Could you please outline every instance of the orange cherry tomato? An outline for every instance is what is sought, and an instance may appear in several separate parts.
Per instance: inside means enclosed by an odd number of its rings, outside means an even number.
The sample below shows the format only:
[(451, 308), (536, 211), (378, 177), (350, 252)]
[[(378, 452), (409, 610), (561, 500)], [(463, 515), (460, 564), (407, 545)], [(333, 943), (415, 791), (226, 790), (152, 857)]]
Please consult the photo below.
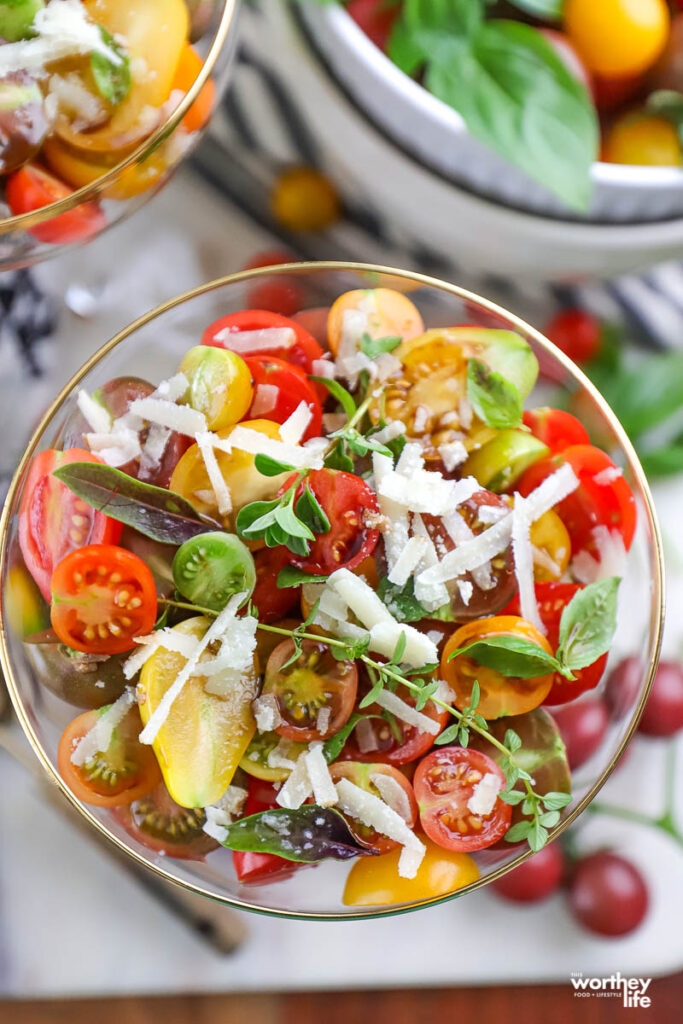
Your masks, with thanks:
[(161, 783), (161, 774), (152, 748), (140, 743), (138, 739), (142, 726), (137, 706), (132, 706), (123, 719), (114, 729), (107, 750), (99, 751), (82, 765), (73, 764), (72, 756), (81, 739), (95, 726), (98, 718), (107, 708), (85, 712), (72, 721), (61, 737), (58, 750), (58, 766), (61, 777), (77, 798), (88, 804), (103, 807), (114, 807), (129, 804), (147, 795)]
[[(190, 44), (186, 43), (181, 51), (179, 60), (172, 83), (171, 91), (177, 90), (185, 93), (189, 93), (203, 67), (203, 61)], [(182, 120), (182, 125), (189, 132), (200, 131), (211, 117), (215, 96), (215, 83), (209, 78), (200, 91), (199, 95)]]
[(666, 0), (573, 0), (566, 0), (564, 7), (564, 26), (570, 40), (588, 69), (606, 77), (617, 77), (637, 74), (646, 70), (655, 62), (663, 50), (669, 34), (670, 18)]
[(453, 634), (443, 651), (441, 662), (441, 676), (455, 693), (455, 705), (461, 709), (469, 704), (475, 679), (480, 683), (480, 698), (477, 711), (487, 719), (494, 719), (507, 715), (520, 715), (535, 708), (545, 700), (553, 684), (553, 673), (528, 679), (504, 675), (500, 672), (480, 664), (466, 654), (459, 655), (451, 660), (450, 656), (456, 650), (490, 637), (503, 636), (521, 637), (539, 647), (547, 653), (554, 653), (545, 637), (530, 623), (520, 617), (512, 615), (500, 615), (468, 623)]
[(341, 213), (341, 201), (336, 189), (330, 180), (317, 168), (306, 166), (296, 166), (286, 170), (276, 181), (270, 194), (270, 206), (272, 214), (280, 225), (292, 232), (306, 232), (323, 230), (339, 220)]
[(602, 150), (602, 159), (606, 162), (627, 165), (652, 166), (681, 166), (683, 162), (683, 150), (677, 128), (665, 118), (637, 113), (630, 113), (620, 118), (614, 123), (604, 139)]
[[(71, 195), (74, 191), (57, 178), (35, 165), (27, 164), (9, 176), (5, 184), (5, 199), (12, 215), (16, 216), (38, 210)], [(67, 244), (86, 240), (101, 231), (106, 225), (106, 216), (95, 202), (85, 202), (43, 223), (27, 229), (29, 233), (40, 241), (50, 244)]]
[[(366, 763), (345, 761), (336, 763), (330, 766), (330, 775), (335, 783), (342, 779), (347, 779), (355, 785), (388, 803), (404, 820), (409, 827), (413, 828), (418, 816), (418, 807), (412, 785), (401, 771), (386, 763)], [(385, 835), (377, 832), (357, 819), (350, 818), (349, 823), (352, 833), (361, 844), (375, 850), (381, 854), (397, 848), (399, 844)]]
[(52, 626), (62, 642), (76, 650), (93, 654), (116, 654), (132, 649), (135, 637), (149, 633), (153, 629), (157, 614), (157, 599), (155, 583), (151, 571), (138, 556), (127, 550), (113, 545), (95, 544), (73, 551), (58, 563), (52, 577)]
[(414, 303), (401, 292), (385, 288), (357, 289), (345, 293), (338, 297), (330, 308), (328, 319), (328, 340), (331, 351), (336, 355), (340, 346), (345, 316), (348, 311), (358, 311), (367, 314), (367, 333), (373, 340), (384, 337), (399, 337), (405, 342), (424, 333), (424, 324), (421, 316)]

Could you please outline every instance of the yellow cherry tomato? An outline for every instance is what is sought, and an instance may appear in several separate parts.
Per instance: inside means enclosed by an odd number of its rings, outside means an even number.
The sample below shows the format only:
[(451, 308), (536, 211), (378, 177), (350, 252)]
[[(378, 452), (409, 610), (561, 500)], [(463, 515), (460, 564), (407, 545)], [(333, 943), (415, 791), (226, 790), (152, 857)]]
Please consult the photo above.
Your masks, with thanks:
[(180, 58), (188, 36), (189, 16), (185, 0), (86, 0), (86, 7), (90, 16), (112, 34), (124, 38), (131, 63), (132, 85), (126, 97), (113, 110), (112, 116), (103, 126), (87, 132), (77, 131), (66, 117), (57, 118), (56, 132), (66, 142), (78, 150), (101, 155), (130, 150), (159, 126), (160, 109), (169, 97)]
[(446, 644), (441, 657), (441, 676), (455, 694), (455, 705), (462, 710), (470, 703), (473, 685), (476, 679), (480, 686), (480, 699), (476, 710), (487, 719), (494, 719), (509, 715), (520, 715), (539, 706), (547, 696), (553, 684), (553, 673), (527, 679), (508, 675), (480, 664), (465, 653), (451, 659), (451, 653), (487, 638), (506, 636), (521, 638), (536, 645), (548, 654), (553, 654), (547, 639), (528, 621), (518, 616), (510, 615), (500, 615), (473, 621), (457, 629)]
[(273, 765), (269, 764), (269, 755), (277, 746), (280, 759), (286, 759), (295, 762), (302, 752), (307, 751), (307, 744), (285, 739), (274, 732), (255, 733), (240, 762), (240, 767), (246, 772), (256, 778), (267, 781), (284, 781), (291, 773), (291, 768), (279, 764)]
[(531, 525), (530, 534), (531, 542), (536, 550), (534, 554), (534, 577), (537, 582), (546, 582), (559, 580), (567, 568), (571, 554), (571, 543), (568, 531), (558, 514), (553, 510), (549, 510)]
[(396, 850), (377, 856), (362, 857), (356, 860), (346, 880), (343, 897), (344, 905), (357, 907), (382, 906), (415, 902), (447, 895), (475, 882), (479, 877), (479, 871), (473, 858), (467, 854), (448, 851), (422, 836), (427, 849), (416, 876), (410, 879), (399, 876), (398, 866), (401, 850)]
[[(49, 166), (61, 179), (76, 188), (83, 187), (97, 180), (119, 162), (121, 154), (109, 158), (93, 159), (73, 149), (56, 136), (46, 139), (42, 152)], [(155, 186), (176, 161), (170, 146), (175, 135), (145, 159), (120, 173), (114, 182), (101, 191), (104, 198), (124, 201), (140, 194)]]
[[(225, 697), (206, 691), (207, 678), (197, 674), (191, 676), (174, 702), (153, 743), (153, 748), (166, 785), (172, 798), (183, 807), (203, 807), (215, 803), (225, 793), (254, 734), (256, 727), (251, 708), (251, 702), (257, 694), (258, 680), (256, 666), (251, 678), (243, 676), (239, 687), (227, 686)], [(181, 654), (160, 647), (143, 666), (137, 691), (142, 721), (145, 725), (187, 661)], [(202, 616), (184, 621), (173, 628), (176, 632), (201, 639), (210, 625), (210, 621)], [(220, 674), (210, 677), (214, 687), (220, 683)], [(207, 660), (213, 657), (208, 651), (201, 660)]]
[(270, 204), (273, 215), (282, 226), (293, 232), (304, 232), (322, 230), (338, 220), (341, 213), (341, 204), (337, 191), (327, 177), (315, 168), (309, 167), (295, 167), (286, 171), (278, 178), (273, 187), (270, 198)]
[(405, 341), (423, 333), (424, 327), (422, 318), (414, 303), (401, 292), (386, 288), (356, 289), (345, 293), (338, 297), (330, 308), (328, 319), (328, 343), (333, 354), (337, 354), (341, 341), (345, 315), (349, 311), (357, 311), (367, 314), (367, 333), (373, 340), (385, 337), (398, 337)]
[(49, 610), (35, 582), (23, 565), (15, 565), (9, 570), (5, 589), (4, 608), (11, 631), (22, 637), (45, 630), (50, 626)]
[(660, 117), (636, 114), (629, 114), (618, 119), (608, 132), (603, 144), (602, 157), (604, 161), (617, 164), (651, 166), (681, 166), (683, 162), (683, 151), (679, 135), (674, 125), (669, 121)]
[[(283, 482), (290, 477), (292, 473), (285, 473), (272, 477), (267, 477), (258, 472), (254, 463), (254, 455), (234, 448), (230, 454), (215, 449), (215, 454), (220, 470), (232, 496), (233, 504), (232, 512), (223, 518), (223, 525), (234, 532), (234, 519), (240, 508), (253, 501), (272, 499)], [(197, 510), (216, 519), (221, 520), (202, 454), (197, 444), (193, 444), (182, 456), (175, 468), (168, 488), (191, 502)], [(258, 419), (244, 422), (240, 425), (261, 433), (272, 439), (280, 440), (279, 425), (269, 420)], [(220, 439), (227, 439), (234, 428), (229, 427), (217, 432)]]
[(188, 404), (205, 415), (210, 431), (220, 430), (235, 424), (247, 413), (253, 398), (253, 390), (251, 374), (245, 361), (237, 354), (229, 350), (210, 346), (198, 345), (187, 351), (178, 369), (187, 377), (189, 384)]
[(665, 0), (566, 0), (564, 7), (564, 24), (565, 30), (587, 68), (591, 71), (608, 78), (640, 74), (653, 65), (663, 50), (669, 34), (670, 16)]

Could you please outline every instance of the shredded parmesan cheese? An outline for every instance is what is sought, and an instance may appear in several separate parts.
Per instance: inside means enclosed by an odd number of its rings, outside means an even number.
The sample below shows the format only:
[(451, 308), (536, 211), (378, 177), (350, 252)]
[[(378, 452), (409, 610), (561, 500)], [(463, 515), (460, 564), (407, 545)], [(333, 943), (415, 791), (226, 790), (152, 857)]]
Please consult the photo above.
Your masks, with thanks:
[(355, 785), (346, 779), (340, 779), (336, 786), (339, 807), (342, 811), (397, 842), (407, 850), (414, 854), (414, 858), (400, 858), (398, 872), (403, 877), (414, 877), (425, 852), (425, 847), (408, 826), (403, 818), (384, 801)]
[(279, 427), (280, 438), (284, 444), (296, 445), (300, 443), (312, 419), (312, 412), (306, 402), (302, 401), (284, 423)]
[(81, 738), (71, 754), (70, 761), (77, 766), (81, 766), (99, 753), (107, 752), (113, 733), (135, 701), (135, 697), (132, 688), (126, 688), (117, 701), (101, 714), (99, 714), (92, 728)]
[(78, 407), (91, 428), (92, 431), (99, 434), (108, 434), (111, 429), (112, 419), (108, 411), (95, 399), (84, 390), (80, 389), (78, 393), (77, 401)]
[(403, 722), (415, 728), (422, 733), (428, 733), (434, 736), (438, 735), (441, 729), (439, 723), (425, 714), (418, 711), (389, 690), (383, 689), (375, 698), (376, 703), (390, 712)]
[(188, 406), (179, 406), (169, 400), (149, 397), (134, 400), (130, 406), (130, 412), (142, 418), (182, 434), (191, 436), (208, 431), (206, 420), (202, 413)]
[(274, 730), (281, 724), (282, 720), (277, 699), (274, 694), (264, 694), (256, 698), (252, 703), (252, 709), (256, 723), (259, 732), (269, 732)]
[(304, 755), (307, 772), (311, 783), (316, 804), (325, 807), (334, 805), (337, 801), (337, 794), (334, 783), (329, 772), (328, 765), (323, 753), (322, 743), (311, 743), (308, 753)]
[(515, 573), (518, 585), (521, 616), (533, 625), (543, 636), (548, 632), (539, 613), (535, 590), (533, 563), (533, 554), (530, 535), (530, 522), (527, 512), (527, 505), (525, 499), (516, 493), (513, 508), (511, 534)]
[(221, 471), (212, 446), (212, 433), (199, 431), (196, 435), (196, 439), (215, 498), (220, 516), (226, 516), (232, 511), (232, 499), (230, 491)]
[(259, 384), (256, 388), (250, 411), (250, 415), (254, 418), (260, 417), (274, 409), (278, 399), (280, 389), (275, 385), (263, 384)]
[(242, 355), (247, 355), (280, 349), (291, 349), (296, 342), (296, 334), (292, 328), (267, 328), (249, 331), (239, 331), (229, 328), (225, 328), (217, 333), (214, 340), (220, 342), (225, 348)]
[(491, 814), (497, 801), (499, 792), (503, 788), (503, 784), (497, 774), (487, 772), (480, 781), (474, 786), (472, 794), (467, 803), (467, 808), (474, 814), (485, 817)]

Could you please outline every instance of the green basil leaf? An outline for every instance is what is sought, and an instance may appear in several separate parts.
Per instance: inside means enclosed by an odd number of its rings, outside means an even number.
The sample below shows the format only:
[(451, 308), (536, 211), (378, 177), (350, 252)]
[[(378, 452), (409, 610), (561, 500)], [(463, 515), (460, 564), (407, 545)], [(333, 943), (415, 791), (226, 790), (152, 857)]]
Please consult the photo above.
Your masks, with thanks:
[(227, 826), (227, 836), (221, 844), (228, 849), (243, 852), (253, 852), (274, 854), (288, 860), (304, 863), (313, 863), (326, 859), (344, 860), (374, 852), (361, 847), (353, 835), (343, 815), (334, 809), (308, 804), (295, 810), (282, 808), (260, 812), (241, 819)]
[(120, 104), (129, 92), (131, 85), (130, 59), (125, 49), (120, 46), (104, 26), (97, 25), (103, 41), (112, 54), (111, 58), (99, 52), (92, 52), (90, 58), (91, 67), (96, 85), (101, 95), (110, 103), (114, 105)]
[(588, 90), (566, 68), (549, 43), (538, 30), (516, 21), (492, 20), (482, 24), (467, 43), (460, 38), (443, 38), (427, 64), (424, 81), (428, 90), (460, 113), (471, 133), (560, 197), (571, 209), (587, 210), (592, 193), (590, 171), (592, 163), (598, 158), (599, 132), (596, 112)]
[(377, 593), (392, 615), (401, 622), (413, 622), (427, 617), (428, 613), (414, 595), (414, 583), (412, 576), (403, 587), (399, 587), (389, 581), (388, 577), (381, 577), (378, 584)]
[(481, 361), (471, 357), (468, 361), (467, 378), (467, 396), (475, 412), (484, 423), (491, 427), (498, 429), (514, 428), (521, 424), (523, 407), (521, 396), (516, 386), (496, 372), (492, 371)]
[(558, 659), (535, 644), (519, 636), (501, 635), (477, 641), (452, 653), (449, 660), (464, 654), (481, 665), (495, 670), (506, 676), (525, 679), (538, 677), (555, 671), (559, 671), (561, 667)]
[(117, 469), (97, 463), (74, 462), (54, 470), (53, 475), (92, 507), (133, 528), (151, 539), (164, 543), (179, 545), (197, 535), (219, 529), (219, 524), (200, 514), (187, 500), (171, 491), (139, 481)]
[(361, 352), (372, 360), (381, 354), (392, 352), (401, 342), (403, 338), (396, 336), (389, 336), (373, 339), (366, 331), (361, 338), (360, 348)]
[(255, 501), (247, 504), (240, 509), (236, 518), (236, 528), (238, 535), (253, 538), (263, 537), (267, 527), (275, 524), (275, 511), (279, 504), (279, 499), (268, 501)]
[(341, 405), (350, 420), (356, 413), (356, 404), (352, 396), (347, 389), (342, 386), (338, 381), (329, 378), (316, 376), (310, 376), (309, 379), (322, 384), (327, 388), (329, 392)]
[(310, 487), (306, 485), (296, 503), (295, 510), (296, 515), (315, 535), (328, 533), (331, 528), (328, 517)]
[(683, 438), (679, 438), (676, 442), (648, 450), (638, 445), (638, 452), (641, 464), (648, 478), (668, 476), (683, 472)]
[(510, 842), (516, 842), (527, 839), (532, 827), (532, 822), (524, 820), (517, 823), (510, 828), (506, 833), (504, 837), (505, 841)]
[(560, 21), (562, 18), (565, 0), (509, 0), (511, 4), (524, 12), (545, 21)]
[(282, 589), (299, 586), (306, 583), (323, 583), (327, 581), (327, 576), (313, 574), (290, 565), (280, 570), (277, 577), (277, 588)]
[(636, 365), (613, 376), (602, 390), (629, 436), (637, 436), (663, 423), (683, 406), (683, 351), (673, 351), (654, 355), (639, 361)]
[(269, 456), (258, 453), (255, 457), (254, 464), (258, 472), (267, 477), (272, 477), (285, 472), (293, 471), (295, 467), (274, 459)]
[(571, 671), (587, 667), (608, 651), (616, 628), (617, 594), (620, 581), (619, 577), (611, 577), (590, 584), (579, 590), (564, 609), (560, 620), (558, 658), (564, 667)]

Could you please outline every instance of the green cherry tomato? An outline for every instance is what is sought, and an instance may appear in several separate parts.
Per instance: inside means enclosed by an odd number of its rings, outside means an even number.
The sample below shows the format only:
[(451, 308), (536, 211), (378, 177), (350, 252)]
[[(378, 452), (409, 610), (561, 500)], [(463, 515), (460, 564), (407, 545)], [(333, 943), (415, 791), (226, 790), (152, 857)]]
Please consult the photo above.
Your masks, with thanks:
[(508, 429), (501, 431), (493, 438), (471, 454), (463, 468), (463, 475), (472, 475), (486, 488), (496, 493), (504, 492), (514, 485), (529, 466), (548, 453), (548, 447), (532, 434), (522, 430)]
[(32, 27), (36, 13), (45, 6), (44, 0), (11, 0), (0, 1), (0, 35), (6, 42), (13, 42), (30, 37), (33, 33)]
[(201, 607), (219, 611), (225, 606), (230, 597), (243, 591), (250, 597), (255, 587), (256, 575), (253, 557), (248, 549), (237, 536), (217, 531), (203, 534), (188, 540), (178, 550), (173, 561), (173, 576), (177, 590), (189, 601)]

